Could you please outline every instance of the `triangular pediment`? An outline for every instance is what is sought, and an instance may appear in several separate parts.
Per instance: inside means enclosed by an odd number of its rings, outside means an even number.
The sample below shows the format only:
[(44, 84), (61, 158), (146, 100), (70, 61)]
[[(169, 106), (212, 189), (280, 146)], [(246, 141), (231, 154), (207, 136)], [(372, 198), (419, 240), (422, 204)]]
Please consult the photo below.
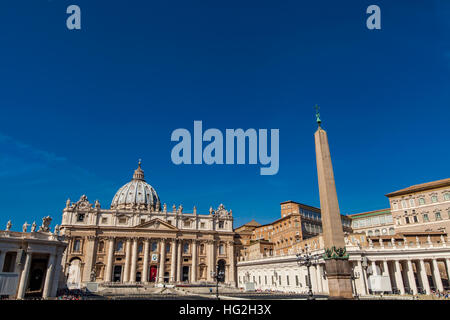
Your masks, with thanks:
[(156, 218), (149, 221), (140, 224), (135, 227), (138, 228), (147, 229), (162, 230), (171, 230), (175, 231), (179, 229), (165, 221), (158, 218)]

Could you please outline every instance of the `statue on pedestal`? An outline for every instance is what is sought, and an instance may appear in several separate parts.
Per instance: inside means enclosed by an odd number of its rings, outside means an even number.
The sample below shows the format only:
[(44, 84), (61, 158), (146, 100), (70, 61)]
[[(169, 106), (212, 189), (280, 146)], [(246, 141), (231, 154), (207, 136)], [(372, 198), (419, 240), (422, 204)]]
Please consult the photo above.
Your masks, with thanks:
[(29, 225), (26, 221), (23, 225), (22, 230), (25, 234), (27, 231), (27, 229)]
[(37, 226), (35, 222), (34, 221), (31, 228), (31, 232), (35, 232)]
[(10, 230), (12, 226), (11, 220), (10, 219), (7, 223), (6, 227), (6, 231), (10, 231)]

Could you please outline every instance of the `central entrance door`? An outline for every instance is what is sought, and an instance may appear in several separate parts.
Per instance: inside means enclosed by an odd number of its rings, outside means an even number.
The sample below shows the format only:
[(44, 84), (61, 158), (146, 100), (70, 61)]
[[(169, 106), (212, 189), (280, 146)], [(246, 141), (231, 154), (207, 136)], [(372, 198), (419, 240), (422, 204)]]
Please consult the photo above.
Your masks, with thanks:
[(156, 265), (152, 265), (150, 268), (150, 282), (155, 282), (157, 277), (157, 267)]
[(188, 282), (189, 280), (189, 266), (183, 266), (182, 271), (182, 281), (184, 282)]
[(118, 265), (114, 266), (113, 278), (113, 282), (121, 282), (122, 271), (122, 267), (121, 265)]

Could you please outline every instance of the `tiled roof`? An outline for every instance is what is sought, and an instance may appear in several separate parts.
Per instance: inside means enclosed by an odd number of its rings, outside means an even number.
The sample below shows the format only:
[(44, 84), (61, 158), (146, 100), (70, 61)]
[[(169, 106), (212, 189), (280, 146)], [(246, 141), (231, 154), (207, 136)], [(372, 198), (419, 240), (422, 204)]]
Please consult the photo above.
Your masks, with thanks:
[(352, 219), (361, 218), (361, 217), (377, 215), (386, 214), (390, 213), (390, 209), (389, 208), (385, 209), (381, 209), (367, 212), (352, 214), (346, 216)]
[(427, 190), (441, 187), (450, 186), (450, 178), (446, 178), (448, 179), (444, 179), (415, 185), (396, 191), (386, 194), (387, 197), (389, 197), (407, 194), (420, 191), (424, 191)]

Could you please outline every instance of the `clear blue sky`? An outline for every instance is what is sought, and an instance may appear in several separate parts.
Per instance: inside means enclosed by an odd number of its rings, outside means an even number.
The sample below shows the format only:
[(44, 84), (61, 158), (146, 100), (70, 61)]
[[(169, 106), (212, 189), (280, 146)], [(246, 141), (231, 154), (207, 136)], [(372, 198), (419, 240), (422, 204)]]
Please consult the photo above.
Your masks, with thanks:
[[(98, 199), (103, 207), (108, 207), (116, 191), (129, 180), (141, 157), (147, 181), (156, 189), (163, 203), (181, 205), (189, 212), (195, 204), (203, 214), (222, 203), (234, 211), (235, 227), (252, 219), (265, 223), (280, 217), (280, 201), (293, 200), (319, 206), (313, 135), (316, 128), (313, 105), (320, 104), (324, 129), (328, 132), (341, 212), (354, 213), (388, 207), (384, 194), (410, 185), (449, 177), (450, 71), (450, 2), (445, 0), (347, 1), (186, 0), (158, 1), (17, 0), (0, 2), (0, 229), (11, 219), (17, 231), (25, 221), (40, 223), (43, 216), (51, 215), (59, 224), (66, 199), (78, 200), (83, 193), (92, 201)], [(276, 176), (259, 176), (259, 165), (231, 166), (175, 166), (170, 159), (172, 131), (178, 128), (193, 129), (193, 120), (202, 120), (204, 128), (280, 128), (280, 170)], [(380, 5), (382, 15), (382, 30), (370, 31), (365, 27), (366, 7), (372, 4)], [(66, 7), (71, 4), (80, 5), (82, 13), (82, 31), (69, 31), (66, 27)]]

